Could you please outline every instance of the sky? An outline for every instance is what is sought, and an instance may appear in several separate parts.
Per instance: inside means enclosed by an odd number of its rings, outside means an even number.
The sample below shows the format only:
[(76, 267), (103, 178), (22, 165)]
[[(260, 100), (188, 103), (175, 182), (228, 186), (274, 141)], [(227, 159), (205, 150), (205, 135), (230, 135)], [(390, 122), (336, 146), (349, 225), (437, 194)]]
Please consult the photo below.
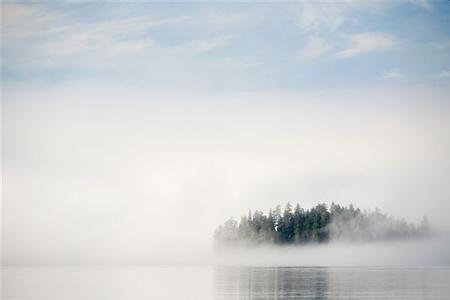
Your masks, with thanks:
[(426, 214), (431, 223), (443, 230), (450, 230), (447, 213), (450, 209), (450, 7), (449, 1), (368, 1), (263, 3), (191, 3), (47, 2), (24, 4), (2, 2), (2, 198), (3, 260), (5, 264), (158, 263), (162, 257), (182, 259), (209, 248), (214, 228), (231, 216), (238, 217), (251, 209), (267, 210), (277, 204), (298, 203), (307, 208), (320, 203), (352, 204), (363, 209), (378, 208), (396, 217), (417, 223)]

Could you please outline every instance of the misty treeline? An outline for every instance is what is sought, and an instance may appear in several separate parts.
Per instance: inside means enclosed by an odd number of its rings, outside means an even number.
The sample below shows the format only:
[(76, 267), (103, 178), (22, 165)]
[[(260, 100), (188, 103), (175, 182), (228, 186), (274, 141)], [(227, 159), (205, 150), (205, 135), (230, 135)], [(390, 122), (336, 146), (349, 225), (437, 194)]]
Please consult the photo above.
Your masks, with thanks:
[(334, 203), (328, 208), (326, 204), (320, 204), (306, 211), (297, 204), (294, 209), (288, 202), (283, 211), (278, 204), (275, 209), (271, 209), (267, 215), (260, 211), (249, 212), (247, 216), (242, 216), (239, 223), (231, 217), (225, 223), (215, 230), (214, 238), (217, 245), (230, 244), (256, 244), (260, 243), (281, 244), (300, 244), (310, 242), (326, 242), (330, 240), (373, 240), (421, 237), (428, 235), (430, 230), (426, 216), (418, 227), (403, 220), (399, 220), (382, 213), (377, 209), (373, 211), (362, 211), (352, 205), (346, 207)]

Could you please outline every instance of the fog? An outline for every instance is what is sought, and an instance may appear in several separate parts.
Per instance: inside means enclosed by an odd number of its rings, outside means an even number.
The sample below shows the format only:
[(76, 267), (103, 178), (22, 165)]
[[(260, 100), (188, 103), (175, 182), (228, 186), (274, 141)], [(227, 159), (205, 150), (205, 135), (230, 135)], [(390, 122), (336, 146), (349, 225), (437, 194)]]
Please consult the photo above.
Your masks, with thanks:
[(314, 244), (298, 246), (269, 246), (226, 248), (216, 252), (212, 260), (216, 264), (221, 265), (254, 266), (399, 266), (442, 265), (450, 263), (450, 236), (441, 236), (427, 239), (368, 242), (364, 243), (358, 242), (331, 242), (327, 244)]
[[(7, 265), (36, 264), (130, 264), (186, 263), (212, 260), (212, 237), (214, 228), (231, 216), (239, 217), (254, 209), (264, 210), (289, 201), (308, 207), (321, 203), (353, 204), (362, 209), (379, 208), (390, 215), (418, 223), (426, 214), (431, 224), (443, 231), (449, 230), (450, 180), (450, 108), (447, 89), (412, 88), (396, 89), (388, 87), (368, 90), (308, 92), (300, 93), (274, 91), (269, 93), (216, 93), (187, 91), (183, 93), (160, 93), (140, 87), (127, 89), (70, 83), (54, 87), (36, 87), (10, 84), (3, 93), (3, 262)], [(428, 261), (422, 254), (433, 248), (429, 245), (413, 244), (421, 254), (416, 258), (414, 250), (402, 256), (408, 244), (364, 245), (334, 245), (304, 249), (295, 260), (300, 264), (369, 263), (378, 259), (394, 260), (390, 253), (408, 261)], [(286, 249), (281, 262), (287, 262), (294, 249)], [(430, 257), (440, 259), (442, 248), (436, 247)], [(258, 249), (271, 261), (270, 250)], [(354, 252), (364, 255), (348, 255)]]

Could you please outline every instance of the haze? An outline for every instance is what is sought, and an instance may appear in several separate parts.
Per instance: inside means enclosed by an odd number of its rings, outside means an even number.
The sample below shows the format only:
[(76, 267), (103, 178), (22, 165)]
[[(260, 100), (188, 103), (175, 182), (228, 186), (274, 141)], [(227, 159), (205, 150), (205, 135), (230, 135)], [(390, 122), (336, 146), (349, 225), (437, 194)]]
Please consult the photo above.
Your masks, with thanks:
[[(378, 207), (391, 214), (417, 222), (426, 214), (437, 227), (449, 229), (447, 219), (449, 188), (444, 184), (448, 181), (450, 135), (449, 106), (440, 94), (423, 95), (406, 91), (366, 91), (359, 94), (308, 95), (296, 94), (177, 95), (171, 98), (143, 93), (135, 95), (87, 90), (75, 94), (63, 89), (27, 93), (7, 90), (4, 105), (4, 196), (5, 262), (92, 261), (130, 261), (148, 260), (170, 250), (184, 255), (188, 252), (209, 249), (213, 228), (230, 216), (239, 216), (251, 209), (267, 209), (279, 203), (298, 202), (307, 207), (320, 202), (352, 203), (363, 209)], [(361, 97), (374, 99), (360, 103)]]
[[(292, 10), (287, 6), (182, 6), (169, 11), (163, 6), (138, 4), (125, 6), (77, 5), (4, 5), (2, 119), (3, 225), (3, 264), (8, 265), (84, 264), (131, 264), (197, 261), (211, 253), (213, 229), (231, 216), (239, 217), (251, 210), (264, 210), (289, 201), (308, 208), (319, 203), (353, 204), (362, 209), (379, 209), (396, 217), (418, 223), (424, 215), (441, 231), (449, 231), (450, 191), (450, 116), (448, 7), (430, 9), (415, 3), (342, 5), (337, 10)], [(406, 5), (412, 18), (421, 25), (421, 30), (413, 33), (406, 18), (394, 24)], [(378, 19), (379, 26), (364, 21), (369, 17)]]

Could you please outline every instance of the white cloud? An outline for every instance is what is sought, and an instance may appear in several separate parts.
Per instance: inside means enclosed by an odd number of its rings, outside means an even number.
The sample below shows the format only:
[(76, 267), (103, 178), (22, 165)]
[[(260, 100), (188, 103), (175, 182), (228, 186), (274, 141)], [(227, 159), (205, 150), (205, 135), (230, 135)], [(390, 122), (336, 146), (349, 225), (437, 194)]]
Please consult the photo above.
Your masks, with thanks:
[(375, 32), (368, 32), (350, 35), (344, 35), (338, 34), (346, 23), (358, 24), (358, 20), (355, 16), (357, 11), (378, 11), (386, 6), (385, 3), (374, 1), (369, 2), (361, 1), (345, 1), (340, 5), (329, 5), (309, 2), (300, 4), (297, 16), (296, 23), (302, 32), (306, 37), (307, 43), (297, 56), (300, 61), (305, 61), (319, 57), (331, 50), (333, 44), (328, 41), (320, 40), (316, 35), (332, 35), (329, 39), (333, 39), (334, 44), (345, 44), (347, 38), (349, 45), (345, 48), (336, 54), (336, 58), (346, 58), (369, 52), (388, 49), (397, 43), (396, 37), (389, 33)]
[[(57, 10), (53, 10), (46, 6), (36, 5), (6, 5), (3, 12), (5, 16), (3, 31), (3, 49), (9, 65), (19, 70), (47, 70), (57, 68), (72, 68), (76, 70), (130, 70), (134, 73), (138, 70), (155, 70), (155, 65), (164, 70), (170, 65), (179, 65), (188, 64), (192, 66), (190, 56), (209, 52), (227, 47), (232, 43), (236, 35), (228, 27), (244, 21), (243, 14), (221, 14), (204, 11), (206, 20), (199, 18), (195, 18), (191, 15), (173, 14), (166, 16), (150, 15), (144, 12), (132, 11), (127, 13), (117, 12), (118, 17), (105, 19), (97, 18), (87, 21), (80, 20), (80, 16), (73, 11), (67, 10), (63, 13)], [(154, 34), (168, 31), (173, 33), (175, 28), (195, 33), (194, 38), (189, 35), (178, 37), (167, 43), (159, 38), (161, 34)], [(201, 38), (198, 38), (198, 33), (202, 33)], [(165, 39), (171, 35), (164, 35)], [(228, 15), (229, 19), (224, 18)]]
[(410, 0), (411, 3), (419, 6), (423, 8), (423, 9), (430, 10), (432, 7), (430, 1), (426, 0)]
[(339, 5), (325, 5), (308, 3), (304, 3), (300, 5), (297, 21), (296, 21), (302, 32), (317, 31), (324, 29), (334, 31), (338, 29), (340, 25), (344, 22), (345, 18), (344, 13)]
[(331, 50), (332, 46), (330, 43), (323, 39), (318, 37), (310, 37), (306, 42), (305, 46), (297, 53), (296, 57), (299, 62), (305, 62), (316, 59), (322, 56), (327, 53)]
[(356, 16), (360, 16), (359, 12), (378, 12), (382, 11), (391, 4), (385, 1), (366, 1), (344, 0), (337, 3), (329, 3), (317, 1), (301, 1), (298, 5), (298, 14), (297, 12), (295, 21), (303, 33), (323, 31), (333, 32), (337, 31), (346, 23), (358, 23), (358, 20)]
[(450, 39), (448, 40), (447, 40), (443, 42), (438, 45), (438, 48), (443, 50), (446, 49), (450, 48)]
[(221, 32), (228, 31), (239, 30), (247, 26), (258, 26), (255, 24), (259, 24), (261, 20), (257, 16), (259, 15), (248, 11), (240, 10), (239, 12), (235, 11), (219, 10), (212, 10), (205, 7), (197, 12), (197, 17), (191, 19), (188, 26), (191, 26), (196, 29), (200, 28), (206, 32)]
[(356, 34), (349, 36), (351, 43), (350, 47), (344, 50), (337, 52), (336, 55), (337, 58), (348, 58), (357, 55), (375, 51), (380, 51), (388, 49), (392, 47), (398, 43), (396, 37), (391, 34), (386, 33), (372, 32), (368, 32), (364, 33)]
[(121, 60), (132, 58), (138, 54), (142, 55), (159, 45), (156, 41), (148, 37), (147, 32), (154, 27), (179, 24), (190, 20), (186, 17), (180, 16), (161, 18), (154, 18), (136, 15), (108, 20), (98, 20), (87, 22), (82, 22), (73, 15), (50, 10), (44, 6), (18, 5), (6, 5), (3, 12), (5, 16), (3, 32), (5, 37), (3, 46), (6, 52), (6, 56), (10, 55), (9, 63), (17, 68), (51, 67), (74, 66), (78, 68), (87, 68), (106, 67), (115, 65), (119, 56)]
[(87, 51), (96, 52), (99, 57), (110, 57), (114, 54), (125, 54), (143, 50), (155, 44), (155, 42), (149, 39), (138, 38), (132, 37), (141, 31), (147, 29), (150, 23), (140, 19), (128, 19), (120, 22), (105, 22), (82, 25), (74, 25), (65, 27), (61, 32), (54, 34), (46, 41), (36, 44), (34, 50), (39, 52), (43, 55), (50, 55), (53, 57), (66, 57), (80, 54)]
[(443, 78), (449, 78), (450, 76), (450, 70), (442, 70), (442, 71), (437, 74), (436, 73), (436, 78), (442, 79)]
[(234, 35), (224, 35), (222, 36), (209, 38), (192, 40), (182, 45), (177, 49), (189, 52), (198, 53), (208, 52), (214, 50), (224, 48), (230, 45), (230, 44), (234, 38)]
[(393, 70), (388, 70), (390, 71), (385, 71), (381, 74), (380, 78), (383, 79), (397, 79), (403, 77), (403, 74), (397, 71)]
[(24, 40), (45, 36), (56, 32), (60, 32), (63, 24), (59, 24), (62, 26), (52, 26), (52, 23), (57, 22), (61, 22), (67, 16), (65, 13), (57, 12), (50, 12), (38, 5), (10, 4), (4, 4), (2, 7), (2, 41), (5, 46), (10, 46), (23, 41)]

